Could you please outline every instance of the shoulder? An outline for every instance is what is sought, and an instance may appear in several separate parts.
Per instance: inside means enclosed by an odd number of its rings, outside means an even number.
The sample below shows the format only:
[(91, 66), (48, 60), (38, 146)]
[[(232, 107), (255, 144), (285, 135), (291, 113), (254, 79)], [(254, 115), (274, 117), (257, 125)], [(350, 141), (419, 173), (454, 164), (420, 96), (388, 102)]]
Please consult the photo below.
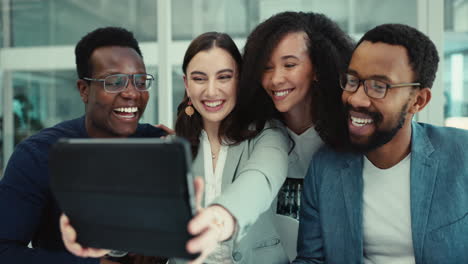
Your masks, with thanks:
[(281, 122), (274, 120), (275, 121), (270, 121), (266, 123), (263, 129), (253, 138), (249, 140), (248, 141), (248, 142), (256, 144), (260, 142), (270, 144), (270, 143), (275, 144), (281, 144), (279, 145), (285, 144), (289, 145), (289, 137), (287, 131), (285, 127)]
[(12, 182), (16, 182), (20, 185), (26, 186), (28, 184), (32, 184), (39, 187), (44, 190), (48, 190), (48, 160), (50, 147), (59, 139), (64, 137), (71, 138), (81, 137), (84, 130), (84, 120), (80, 118), (60, 123), (52, 127), (44, 129), (23, 141), (16, 146), (14, 151), (8, 162), (5, 172), (4, 179)]
[(326, 163), (324, 164), (330, 163), (337, 164), (338, 162), (342, 162), (346, 160), (346, 158), (345, 157), (351, 153), (344, 152), (340, 152), (335, 150), (329, 146), (325, 144), (324, 144), (316, 151), (312, 157), (312, 162), (319, 163)]
[(150, 124), (145, 123), (143, 124), (139, 124), (135, 133), (132, 137), (154, 137), (158, 138), (164, 136), (168, 135), (167, 134), (163, 129), (156, 127), (155, 126)]
[(356, 165), (355, 161), (360, 159), (360, 155), (351, 152), (337, 151), (331, 147), (327, 145), (322, 145), (313, 155), (308, 167), (306, 178), (312, 178), (313, 176), (315, 182), (322, 182), (322, 179), (325, 177), (329, 180), (333, 181), (333, 178), (340, 176), (338, 172), (342, 170), (346, 170), (350, 169), (350, 166), (354, 166)]
[(464, 149), (468, 148), (468, 130), (461, 129), (449, 127), (442, 127), (424, 123), (413, 123), (414, 127), (416, 130), (416, 137), (420, 136), (423, 132), (428, 138), (434, 146), (435, 149), (444, 149), (459, 148)]
[(46, 151), (57, 141), (61, 138), (75, 138), (88, 137), (85, 131), (84, 122), (84, 116), (76, 119), (66, 121), (59, 123), (52, 127), (46, 128), (33, 135), (25, 140), (18, 144), (17, 149), (27, 150), (27, 149), (41, 152)]

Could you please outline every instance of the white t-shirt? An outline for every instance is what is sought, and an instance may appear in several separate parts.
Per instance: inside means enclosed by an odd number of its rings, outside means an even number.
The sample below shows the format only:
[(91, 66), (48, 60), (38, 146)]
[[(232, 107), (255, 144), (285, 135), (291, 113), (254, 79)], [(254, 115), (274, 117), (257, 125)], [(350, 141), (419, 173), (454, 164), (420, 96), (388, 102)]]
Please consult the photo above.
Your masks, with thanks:
[(410, 173), (411, 153), (407, 157), (394, 166), (388, 169), (381, 169), (375, 166), (364, 156), (363, 177), (364, 188), (363, 191), (363, 230), (364, 264), (411, 264), (415, 263), (412, 239), (410, 199)]
[[(203, 153), (205, 180), (205, 206), (210, 204), (213, 200), (221, 194), (222, 180), (223, 171), (226, 163), (227, 152), (229, 147), (225, 145), (221, 145), (219, 151), (215, 171), (213, 168), (211, 146), (207, 135), (205, 131), (202, 131), (200, 143), (203, 149)], [(232, 243), (220, 243), (204, 262), (208, 264), (232, 264), (231, 255)]]
[(288, 132), (291, 137), (295, 143), (294, 149), (292, 151), (289, 155), (288, 178), (298, 178), (303, 179), (306, 174), (312, 157), (315, 152), (324, 144), (322, 140), (313, 126), (302, 133), (303, 134), (298, 135), (294, 132), (288, 128)]

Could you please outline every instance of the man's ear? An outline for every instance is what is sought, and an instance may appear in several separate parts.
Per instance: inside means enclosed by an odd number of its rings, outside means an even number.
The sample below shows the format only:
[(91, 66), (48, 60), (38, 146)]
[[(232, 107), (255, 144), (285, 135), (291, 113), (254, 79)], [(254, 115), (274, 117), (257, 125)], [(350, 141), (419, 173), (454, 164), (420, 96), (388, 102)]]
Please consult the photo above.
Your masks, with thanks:
[(78, 79), (76, 85), (77, 83), (77, 88), (80, 94), (82, 100), (86, 105), (88, 102), (89, 87), (89, 83), (87, 81), (80, 79)]
[(430, 88), (423, 88), (418, 90), (415, 96), (415, 100), (412, 106), (410, 107), (409, 112), (413, 114), (415, 114), (419, 112), (423, 109), (424, 109), (431, 99), (432, 95), (431, 90)]
[(186, 92), (187, 95), (190, 99), (190, 96), (188, 86), (188, 82), (187, 77), (184, 73), (183, 77), (184, 85)]

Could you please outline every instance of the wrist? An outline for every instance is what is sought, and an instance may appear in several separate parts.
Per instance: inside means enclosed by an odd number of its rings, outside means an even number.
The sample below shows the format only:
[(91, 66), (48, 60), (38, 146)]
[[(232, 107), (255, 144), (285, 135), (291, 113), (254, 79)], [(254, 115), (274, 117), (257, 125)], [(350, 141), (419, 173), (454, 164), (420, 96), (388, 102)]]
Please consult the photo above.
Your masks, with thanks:
[(218, 240), (220, 241), (224, 241), (229, 239), (233, 236), (235, 229), (236, 225), (236, 221), (233, 215), (225, 208), (219, 205), (211, 205), (212, 208), (214, 220), (213, 225), (218, 229), (219, 233)]

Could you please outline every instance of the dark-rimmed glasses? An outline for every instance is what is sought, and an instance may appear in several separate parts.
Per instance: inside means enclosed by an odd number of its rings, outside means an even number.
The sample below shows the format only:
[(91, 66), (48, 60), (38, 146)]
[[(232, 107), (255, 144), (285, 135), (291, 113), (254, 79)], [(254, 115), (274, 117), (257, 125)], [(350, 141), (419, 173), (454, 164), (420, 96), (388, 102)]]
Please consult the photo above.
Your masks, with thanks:
[(393, 84), (389, 84), (383, 81), (371, 79), (361, 79), (351, 74), (347, 73), (340, 76), (340, 84), (341, 88), (345, 91), (352, 92), (356, 92), (361, 84), (362, 82), (366, 95), (372, 98), (380, 99), (384, 98), (386, 94), (388, 89), (392, 88), (396, 88), (412, 86), (420, 86), (420, 83), (407, 83)]
[(104, 91), (111, 93), (118, 93), (124, 91), (128, 85), (130, 77), (133, 81), (133, 84), (136, 89), (141, 92), (145, 92), (149, 90), (153, 81), (154, 81), (154, 77), (150, 74), (114, 74), (108, 76), (103, 79), (96, 79), (84, 77), (83, 79), (89, 81), (95, 81), (104, 82)]

